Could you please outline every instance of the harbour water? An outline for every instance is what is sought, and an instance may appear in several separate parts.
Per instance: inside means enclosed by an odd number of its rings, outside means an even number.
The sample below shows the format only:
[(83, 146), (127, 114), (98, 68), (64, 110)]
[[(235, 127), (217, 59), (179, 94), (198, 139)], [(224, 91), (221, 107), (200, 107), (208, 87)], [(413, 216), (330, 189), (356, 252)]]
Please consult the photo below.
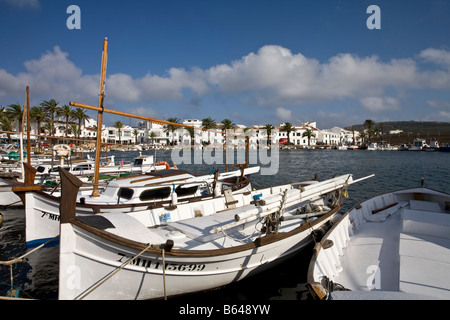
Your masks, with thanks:
[[(279, 150), (279, 169), (277, 175), (253, 175), (254, 188), (267, 187), (292, 182), (313, 179), (316, 173), (321, 181), (340, 174), (351, 173), (355, 179), (375, 173), (375, 177), (350, 186), (348, 190), (349, 196), (342, 209), (343, 213), (357, 203), (369, 197), (388, 191), (420, 185), (422, 177), (427, 187), (450, 193), (450, 153), (442, 152), (418, 152), (346, 150)], [(306, 300), (310, 298), (305, 286), (306, 276), (311, 251), (307, 250), (270, 270), (240, 282), (208, 292), (195, 294), (190, 297), (199, 300)], [(31, 255), (22, 262), (12, 265), (13, 284), (19, 288), (21, 297), (28, 298), (50, 300), (57, 299), (58, 283), (58, 247), (44, 248)], [(2, 208), (1, 212), (4, 220), (3, 225), (0, 229), (0, 261), (7, 261), (20, 256), (27, 252), (24, 229), (25, 225), (23, 208)], [(0, 265), (0, 296), (4, 296), (10, 288), (10, 267)], [(199, 164), (176, 164), (180, 168), (195, 172), (209, 172), (214, 165)], [(116, 152), (116, 161), (129, 161), (139, 154), (136, 152)], [(156, 159), (170, 162), (170, 150), (157, 150)], [(31, 259), (37, 260), (32, 264), (40, 266), (33, 270), (29, 263)], [(225, 166), (221, 164), (216, 166), (223, 172)], [(153, 151), (144, 151), (143, 154), (153, 154)]]

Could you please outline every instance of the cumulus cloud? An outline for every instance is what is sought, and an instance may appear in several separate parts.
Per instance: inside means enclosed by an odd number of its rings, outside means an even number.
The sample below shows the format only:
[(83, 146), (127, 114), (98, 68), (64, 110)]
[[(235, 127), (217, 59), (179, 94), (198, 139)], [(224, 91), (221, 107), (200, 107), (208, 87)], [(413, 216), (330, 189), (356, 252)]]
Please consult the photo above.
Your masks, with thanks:
[(315, 59), (308, 58), (301, 54), (294, 54), (288, 49), (278, 46), (264, 46), (256, 53), (251, 53), (239, 60), (233, 62), (229, 65), (219, 65), (208, 69), (209, 81), (219, 87), (223, 92), (232, 93), (249, 92), (259, 97), (260, 104), (299, 104), (314, 101), (327, 101), (335, 99), (352, 98), (360, 98), (366, 96), (380, 95), (386, 87), (391, 86), (397, 88), (417, 87), (421, 84), (417, 81), (417, 69), (416, 62), (411, 59), (394, 60), (387, 62), (380, 61), (378, 57), (374, 56), (362, 58), (351, 54), (340, 54), (333, 57), (324, 63), (320, 63)]
[(391, 97), (368, 97), (360, 99), (360, 101), (361, 105), (366, 109), (370, 111), (375, 113), (384, 111), (395, 110), (400, 110), (401, 108), (398, 99)]
[(449, 101), (435, 100), (430, 100), (426, 101), (429, 106), (433, 108), (437, 108), (448, 109), (450, 110), (450, 103)]
[(0, 69), (0, 97), (8, 97), (12, 96), (23, 97), (26, 86), (30, 86), (33, 94), (50, 99), (49, 97), (66, 101), (71, 98), (79, 98), (88, 95), (95, 97), (98, 93), (99, 76), (83, 75), (81, 70), (72, 62), (68, 59), (68, 53), (64, 52), (56, 45), (52, 51), (48, 51), (41, 56), (40, 59), (27, 61), (24, 64), (26, 71), (15, 75), (10, 74), (5, 69)]
[(432, 48), (427, 49), (420, 52), (419, 57), (428, 62), (429, 62), (445, 66), (445, 67), (450, 68), (450, 52), (445, 50)]
[[(154, 102), (160, 100), (185, 101), (200, 101), (204, 96), (209, 94), (213, 97), (233, 96), (241, 101), (274, 108), (276, 117), (284, 121), (288, 120), (292, 114), (291, 109), (308, 103), (324, 103), (337, 100), (352, 99), (360, 102), (361, 106), (372, 112), (401, 109), (399, 94), (411, 89), (448, 89), (450, 85), (450, 52), (445, 50), (430, 48), (422, 51), (415, 57), (385, 61), (376, 56), (361, 57), (347, 53), (338, 54), (322, 62), (278, 45), (267, 45), (230, 63), (219, 64), (206, 69), (194, 68), (172, 68), (162, 75), (148, 73), (144, 76), (137, 78), (127, 74), (119, 73), (107, 75), (106, 90), (108, 100), (136, 103)], [(33, 93), (42, 97), (78, 101), (81, 97), (86, 104), (90, 98), (95, 104), (98, 99), (99, 74), (86, 74), (69, 59), (69, 54), (56, 45), (52, 50), (46, 52), (38, 59), (24, 62), (26, 71), (15, 75), (0, 67), (0, 98), (23, 97), (24, 88), (28, 85), (32, 88)], [(422, 68), (421, 62), (431, 62), (437, 67), (431, 71)], [(390, 96), (386, 97), (387, 88)]]
[(287, 121), (292, 119), (292, 114), (291, 110), (290, 110), (280, 107), (279, 106), (276, 110), (276, 117), (282, 121)]

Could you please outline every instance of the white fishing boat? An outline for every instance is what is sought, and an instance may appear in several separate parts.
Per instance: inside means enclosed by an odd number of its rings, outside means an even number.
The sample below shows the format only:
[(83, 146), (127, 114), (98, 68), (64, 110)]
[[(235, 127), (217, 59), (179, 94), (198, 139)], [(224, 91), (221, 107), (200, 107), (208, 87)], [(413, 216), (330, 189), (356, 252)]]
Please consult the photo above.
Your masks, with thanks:
[[(237, 193), (251, 192), (250, 175), (259, 172), (261, 167), (257, 167), (245, 168), (229, 172), (220, 173), (216, 170), (207, 174), (196, 176), (185, 171), (173, 168), (168, 170), (159, 170), (112, 180), (100, 191), (98, 196), (92, 196), (92, 186), (85, 190), (80, 190), (77, 195), (76, 204), (76, 212), (80, 215), (90, 215), (107, 212), (126, 213), (133, 213), (144, 211), (147, 219), (151, 220), (154, 225), (159, 224), (165, 215), (159, 211), (162, 207), (166, 212), (173, 210), (178, 204), (221, 196), (227, 190)], [(48, 241), (59, 234), (59, 222), (60, 218), (59, 211), (61, 196), (60, 192), (47, 192), (34, 190), (29, 192), (24, 192), (20, 188), (18, 193), (24, 197), (26, 230), (25, 234), (27, 246), (32, 247)], [(172, 212), (173, 220), (176, 215)]]
[(450, 279), (448, 275), (450, 263), (450, 195), (422, 187), (401, 190), (380, 195), (359, 204), (343, 215), (316, 246), (308, 271), (308, 287), (315, 298), (324, 299), (362, 299), (366, 300), (379, 299), (450, 299)]
[[(35, 184), (42, 185), (47, 191), (54, 192), (53, 189), (59, 185), (59, 168), (62, 167), (78, 177), (85, 182), (92, 181), (96, 164), (95, 160), (90, 158), (84, 159), (69, 159), (70, 153), (63, 155), (59, 153), (55, 159), (32, 159), (31, 164), (36, 170), (34, 181)], [(135, 157), (133, 162), (121, 162), (117, 165), (113, 156), (102, 158), (99, 163), (99, 180), (104, 182), (121, 176), (143, 174), (148, 172), (165, 170), (171, 167), (166, 161), (160, 161), (155, 163), (153, 155), (140, 155)], [(14, 185), (13, 180), (23, 182), (24, 178), (23, 171), (24, 169), (20, 161), (15, 161), (3, 167), (0, 173), (0, 184), (1, 188), (0, 206), (23, 205), (21, 198), (9, 189), (5, 189), (4, 186)], [(64, 151), (69, 150), (61, 147), (67, 145), (58, 145), (56, 150), (60, 150)]]
[(368, 147), (367, 146), (367, 150), (379, 150), (378, 144), (376, 143), (370, 143)]
[(428, 144), (427, 144), (425, 139), (422, 139), (418, 138), (414, 140), (412, 145), (409, 149), (409, 151), (421, 151), (424, 149), (422, 148), (428, 147)]
[(206, 290), (232, 283), (269, 268), (301, 250), (313, 242), (312, 234), (327, 227), (336, 214), (342, 203), (342, 196), (349, 184), (356, 182), (351, 175), (345, 175), (321, 182), (311, 182), (304, 184), (291, 184), (269, 188), (242, 195), (243, 202), (237, 203), (235, 208), (227, 208), (225, 197), (187, 204), (177, 207), (185, 218), (158, 226), (148, 225), (136, 215), (109, 212), (84, 217), (76, 215), (76, 189), (81, 183), (62, 170), (63, 194), (61, 209), (59, 299), (155, 299)]

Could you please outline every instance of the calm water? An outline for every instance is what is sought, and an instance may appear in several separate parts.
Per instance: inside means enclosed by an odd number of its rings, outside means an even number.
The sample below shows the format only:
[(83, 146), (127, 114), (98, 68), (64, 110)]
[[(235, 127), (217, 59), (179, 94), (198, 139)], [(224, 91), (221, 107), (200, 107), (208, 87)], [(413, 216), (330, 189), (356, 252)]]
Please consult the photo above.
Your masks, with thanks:
[[(360, 201), (377, 194), (396, 189), (418, 186), (423, 177), (426, 186), (446, 192), (450, 192), (450, 153), (438, 152), (361, 151), (321, 150), (279, 150), (280, 165), (278, 173), (273, 176), (254, 175), (254, 187), (267, 187), (280, 184), (312, 179), (316, 173), (321, 181), (336, 175), (352, 173), (355, 179), (375, 173), (375, 177), (349, 187), (349, 197), (344, 205), (342, 212), (344, 212)], [(258, 299), (264, 300), (277, 299), (283, 300), (308, 299), (309, 295), (305, 287), (306, 276), (310, 255), (309, 250), (294, 257), (288, 261), (264, 273), (217, 290), (191, 295), (192, 298), (205, 300)], [(58, 249), (54, 247), (41, 250), (28, 258), (38, 260), (39, 269), (33, 270), (27, 260), (13, 266), (14, 284), (20, 288), (21, 297), (41, 299), (57, 299)], [(4, 223), (0, 230), (0, 261), (6, 261), (26, 253), (24, 228), (25, 224), (23, 209), (7, 208), (0, 210), (4, 217)], [(10, 267), (0, 266), (0, 296), (6, 294), (10, 283)], [(192, 165), (178, 164), (179, 168), (188, 169), (192, 172), (210, 172), (212, 165)], [(137, 152), (116, 153), (116, 161), (129, 160), (138, 155)], [(157, 151), (156, 156), (157, 160), (170, 160), (170, 151)], [(220, 170), (224, 170), (224, 165), (216, 165)], [(144, 151), (145, 154), (154, 152)]]

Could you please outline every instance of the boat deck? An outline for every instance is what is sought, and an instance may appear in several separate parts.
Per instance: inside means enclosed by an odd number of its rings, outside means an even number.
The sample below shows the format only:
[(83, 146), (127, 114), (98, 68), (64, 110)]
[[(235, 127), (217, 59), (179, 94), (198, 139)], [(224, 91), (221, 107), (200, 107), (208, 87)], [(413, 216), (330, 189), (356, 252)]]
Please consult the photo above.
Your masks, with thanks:
[[(130, 215), (117, 212), (104, 213), (93, 216), (79, 216), (77, 219), (87, 224), (106, 231), (124, 238), (143, 243), (160, 244), (164, 243), (169, 239), (174, 241), (175, 248), (187, 250), (208, 250), (220, 248), (228, 248), (253, 242), (257, 237), (261, 236), (261, 229), (262, 225), (259, 216), (259, 211), (254, 203), (233, 209), (226, 210), (210, 215), (200, 217), (196, 217), (173, 222), (169, 222), (156, 228), (149, 228)], [(287, 232), (299, 226), (306, 220), (296, 218), (296, 206), (294, 206), (284, 212), (284, 216), (285, 220), (280, 227), (280, 232)], [(234, 219), (236, 214), (240, 214), (249, 211), (253, 212), (254, 219), (238, 222)], [(326, 214), (325, 210), (322, 214)]]
[[(450, 278), (447, 273), (450, 268), (450, 214), (434, 202), (410, 200), (406, 203), (390, 210), (392, 214), (383, 221), (366, 222), (361, 224), (351, 237), (350, 245), (343, 250), (346, 259), (342, 261), (340, 273), (332, 280), (353, 291), (336, 291), (331, 294), (334, 299), (355, 299), (359, 293), (362, 299), (382, 297), (381, 291), (388, 291), (391, 297), (401, 299), (408, 298), (403, 293), (411, 294), (409, 298), (426, 297), (450, 299)], [(369, 295), (360, 292), (372, 291)], [(401, 292), (398, 296), (395, 292)]]

